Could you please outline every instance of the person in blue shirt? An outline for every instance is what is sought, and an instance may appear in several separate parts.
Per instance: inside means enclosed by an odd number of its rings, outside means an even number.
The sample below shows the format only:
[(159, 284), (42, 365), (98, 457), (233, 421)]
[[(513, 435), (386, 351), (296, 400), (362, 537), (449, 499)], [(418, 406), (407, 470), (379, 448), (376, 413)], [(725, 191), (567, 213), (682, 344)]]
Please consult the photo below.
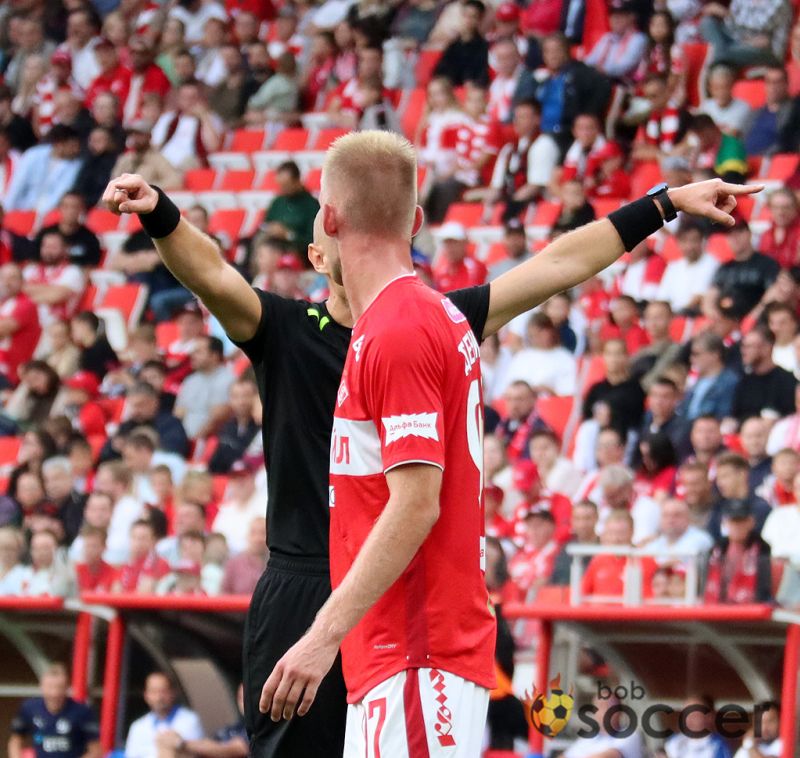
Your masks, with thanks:
[(8, 758), (22, 758), (27, 740), (31, 743), (37, 758), (100, 758), (99, 725), (94, 713), (89, 707), (67, 696), (69, 680), (66, 668), (62, 664), (54, 663), (46, 668), (40, 679), (41, 697), (25, 700), (11, 725), (11, 736), (8, 743)]

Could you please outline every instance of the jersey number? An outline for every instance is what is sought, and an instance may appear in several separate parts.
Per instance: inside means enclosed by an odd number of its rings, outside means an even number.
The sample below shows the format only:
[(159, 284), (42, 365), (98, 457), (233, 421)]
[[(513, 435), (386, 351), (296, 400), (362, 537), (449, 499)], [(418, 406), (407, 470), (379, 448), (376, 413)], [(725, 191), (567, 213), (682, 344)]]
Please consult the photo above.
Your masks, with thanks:
[(478, 500), (480, 506), (484, 483), (483, 460), (483, 416), (481, 404), (480, 380), (476, 379), (470, 384), (467, 402), (467, 413), (466, 418), (468, 447), (472, 459), (478, 469), (480, 476), (480, 486)]
[[(380, 738), (386, 717), (387, 705), (387, 701), (385, 697), (368, 702), (368, 708), (367, 719), (371, 722), (377, 712), (377, 722), (374, 729), (373, 736), (373, 758), (381, 758), (380, 747)], [(369, 748), (367, 743), (367, 757), (369, 754)]]

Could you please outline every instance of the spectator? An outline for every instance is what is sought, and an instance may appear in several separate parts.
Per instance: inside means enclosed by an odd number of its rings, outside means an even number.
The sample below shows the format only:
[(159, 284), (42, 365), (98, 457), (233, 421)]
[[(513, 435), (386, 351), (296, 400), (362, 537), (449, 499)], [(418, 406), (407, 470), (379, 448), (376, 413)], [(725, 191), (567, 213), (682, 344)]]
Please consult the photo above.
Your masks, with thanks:
[(30, 541), (30, 551), (31, 565), (27, 567), (24, 579), (23, 577), (21, 594), (25, 596), (49, 596), (64, 597), (70, 594), (71, 584), (66, 568), (58, 553), (59, 539), (53, 531), (43, 530), (32, 534)]
[(125, 131), (119, 120), (119, 100), (112, 92), (102, 92), (96, 96), (89, 118), (85, 118), (86, 110), (79, 114), (74, 127), (80, 134), (82, 144), (86, 145), (89, 135), (93, 129), (99, 127), (107, 129), (112, 135), (114, 145), (121, 147), (125, 141)]
[(780, 734), (780, 727), (781, 707), (779, 703), (771, 701), (757, 705), (753, 717), (754, 727), (747, 732), (740, 748), (735, 754), (733, 758), (766, 758), (770, 756), (780, 756), (783, 749), (783, 744)]
[(521, 549), (509, 563), (509, 573), (517, 589), (520, 601), (527, 602), (534, 600), (539, 588), (546, 584), (553, 571), (555, 559), (559, 551), (559, 542), (554, 538), (556, 526), (553, 514), (548, 510), (531, 505), (526, 507), (524, 518), (524, 541)]
[(99, 465), (94, 483), (95, 491), (109, 496), (113, 502), (113, 514), (108, 529), (107, 560), (114, 565), (122, 564), (127, 560), (132, 547), (129, 543), (132, 524), (142, 517), (144, 506), (132, 496), (132, 472), (122, 461), (112, 461)]
[(37, 235), (35, 242), (37, 250), (37, 257), (44, 235), (53, 232), (59, 232), (67, 243), (70, 262), (81, 266), (96, 267), (101, 263), (101, 248), (97, 236), (85, 225), (86, 203), (83, 196), (79, 192), (71, 191), (64, 194), (59, 202), (58, 209), (59, 213), (57, 222), (40, 230)]
[(597, 69), (612, 79), (625, 80), (631, 77), (645, 55), (647, 44), (647, 38), (637, 27), (635, 3), (630, 0), (612, 0), (609, 9), (609, 18), (610, 30), (597, 41), (585, 59), (586, 64)]
[(533, 257), (528, 246), (524, 224), (518, 218), (512, 218), (505, 224), (503, 242), (505, 257), (489, 267), (489, 280), (491, 281), (510, 270)]
[(245, 549), (237, 555), (232, 556), (225, 565), (224, 576), (221, 590), (222, 594), (241, 595), (251, 595), (265, 568), (268, 552), (266, 541), (267, 537), (266, 520), (262, 515), (251, 520), (248, 529), (247, 544)]
[(793, 413), (777, 420), (770, 430), (766, 450), (768, 455), (774, 455), (783, 449), (788, 448), (795, 450), (800, 450), (800, 383), (795, 388), (794, 398), (795, 406)]
[[(11, 425), (6, 427), (6, 434), (13, 433), (19, 424), (32, 426), (45, 421), (49, 415), (60, 387), (59, 377), (49, 365), (41, 361), (33, 360), (20, 366), (18, 371), (20, 383), (5, 404), (4, 413)], [(30, 432), (31, 436), (35, 436), (37, 432)], [(23, 460), (20, 453), (19, 462)]]
[(571, 504), (569, 498), (562, 493), (550, 491), (544, 488), (540, 474), (536, 464), (531, 460), (518, 460), (514, 466), (512, 484), (513, 488), (522, 498), (514, 513), (514, 532), (520, 539), (524, 539), (525, 533), (525, 514), (532, 509), (549, 511), (553, 518), (555, 525), (554, 539), (561, 544), (569, 538), (570, 526)]
[(515, 96), (514, 105), (534, 98), (542, 105), (542, 130), (555, 134), (563, 151), (568, 147), (573, 124), (580, 113), (591, 113), (602, 119), (611, 95), (610, 81), (594, 68), (572, 58), (569, 40), (561, 33), (556, 32), (545, 37), (542, 44), (543, 71), (537, 71), (535, 77), (532, 71), (523, 72)]
[(720, 419), (731, 416), (734, 393), (739, 380), (738, 376), (724, 365), (725, 344), (715, 334), (705, 333), (693, 338), (691, 349), (691, 366), (698, 379), (687, 392), (682, 405), (684, 415), (690, 422), (702, 416), (711, 415)]
[[(800, 468), (800, 453), (791, 449), (783, 449), (769, 459), (771, 466), (766, 469), (766, 475), (757, 490), (758, 494), (762, 495), (773, 508), (781, 507), (796, 503), (794, 491), (794, 479)], [(764, 444), (760, 438), (757, 444)], [(762, 447), (760, 455), (764, 455)]]
[(775, 259), (782, 268), (789, 268), (796, 265), (800, 260), (797, 252), (800, 245), (800, 208), (796, 197), (790, 189), (781, 188), (772, 192), (769, 197), (768, 203), (771, 219), (771, 224), (761, 237), (759, 243), (759, 249), (765, 254)]
[(487, 277), (487, 270), (485, 265), (480, 261), (468, 255), (468, 239), (464, 226), (457, 222), (448, 222), (441, 227), (438, 235), (443, 244), (442, 254), (434, 270), (434, 287), (441, 292), (447, 292), (465, 287), (483, 284)]
[(676, 239), (683, 258), (669, 263), (659, 285), (657, 299), (669, 301), (674, 312), (693, 315), (699, 312), (703, 295), (710, 287), (719, 264), (718, 259), (704, 251), (705, 241), (704, 228), (694, 220), (686, 218), (682, 220), (676, 234)]
[(532, 435), (529, 447), (530, 458), (536, 465), (544, 485), (549, 491), (563, 494), (570, 498), (574, 496), (579, 484), (578, 470), (568, 458), (561, 455), (560, 442), (556, 434), (549, 430), (540, 430)]
[(276, 179), (278, 186), (278, 195), (268, 208), (264, 219), (268, 235), (288, 239), (297, 252), (304, 253), (312, 241), (314, 220), (319, 209), (319, 203), (308, 191), (301, 181), (299, 168), (292, 160), (279, 165), (276, 171)]
[[(645, 414), (639, 432), (639, 439), (643, 439), (652, 434), (661, 433), (665, 434), (671, 442), (675, 453), (681, 458), (686, 457), (690, 451), (688, 446), (689, 426), (687, 422), (678, 411), (682, 394), (674, 381), (663, 375), (654, 381), (650, 387), (647, 396), (647, 403), (648, 409)], [(634, 463), (640, 462), (640, 456), (634, 455)]]
[(13, 91), (5, 84), (0, 84), (0, 126), (9, 139), (12, 148), (21, 152), (26, 151), (37, 143), (37, 139), (31, 126), (30, 120), (18, 115), (12, 109)]
[(65, 321), (56, 321), (48, 327), (46, 338), (50, 347), (50, 351), (47, 360), (48, 365), (52, 367), (60, 378), (64, 379), (75, 373), (78, 369), (78, 364), (80, 356), (80, 351), (71, 341), (71, 331), (70, 324)]
[(227, 73), (225, 64), (221, 51), (226, 35), (226, 20), (211, 17), (206, 20), (203, 29), (203, 34), (199, 44), (195, 49), (195, 57), (197, 64), (195, 77), (209, 88), (215, 88), (225, 81)]
[(613, 696), (606, 698), (597, 696), (594, 700), (594, 707), (597, 709), (594, 716), (599, 727), (597, 734), (591, 737), (576, 739), (564, 754), (564, 758), (596, 758), (600, 756), (613, 756), (613, 758), (643, 758), (645, 754), (643, 743), (639, 732), (635, 731), (629, 734), (621, 717), (620, 701)]
[(153, 524), (149, 521), (139, 519), (133, 522), (130, 528), (129, 553), (129, 561), (121, 566), (112, 589), (116, 592), (146, 594), (153, 594), (159, 581), (169, 574), (170, 569), (168, 563), (156, 553), (156, 537)]
[(723, 64), (714, 65), (709, 73), (707, 83), (709, 96), (700, 107), (700, 112), (709, 115), (717, 126), (725, 133), (735, 136), (740, 136), (747, 132), (749, 124), (753, 114), (749, 105), (744, 101), (733, 96), (733, 86), (736, 81), (735, 71), (727, 65)]
[[(204, 735), (200, 720), (196, 713), (183, 706), (176, 704), (177, 697), (174, 685), (166, 674), (159, 672), (153, 672), (147, 677), (143, 697), (150, 711), (132, 723), (128, 733), (125, 748), (125, 758), (155, 758), (159, 753), (158, 741), (161, 733), (169, 731), (177, 733), (183, 741), (202, 739)], [(218, 8), (213, 3), (203, 8)], [(184, 6), (178, 6), (172, 10), (184, 10)]]
[(28, 263), (23, 270), (24, 281), (23, 290), (38, 307), (39, 322), (45, 327), (56, 321), (70, 318), (75, 311), (86, 284), (85, 275), (77, 265), (70, 263), (67, 242), (60, 232), (47, 232), (41, 239), (40, 253), (41, 263)]
[(734, 306), (742, 315), (750, 312), (760, 301), (768, 289), (775, 281), (779, 271), (779, 266), (774, 260), (754, 250), (752, 243), (752, 237), (748, 223), (740, 218), (734, 226), (727, 228), (728, 239), (734, 258), (718, 268), (712, 283), (721, 296), (733, 298)]
[(435, 69), (434, 74), (449, 79), (454, 86), (461, 86), (469, 81), (484, 85), (488, 84), (489, 78), (488, 56), (489, 48), (487, 41), (481, 34), (480, 30), (486, 10), (485, 5), (479, 0), (467, 0), (462, 4), (461, 15), (461, 26), (458, 37), (447, 46)]
[[(762, 485), (771, 474), (772, 468), (772, 460), (766, 453), (766, 445), (768, 437), (769, 425), (765, 419), (753, 416), (747, 419), (742, 423), (739, 434), (744, 456), (746, 457), (750, 469), (749, 476), (749, 485), (751, 493), (761, 491)], [(793, 476), (789, 476), (790, 487)]]
[(506, 374), (506, 382), (525, 381), (531, 385), (535, 392), (565, 396), (574, 395), (577, 371), (575, 359), (570, 352), (559, 344), (558, 334), (550, 318), (542, 312), (536, 312), (529, 318), (527, 330), (527, 342), (530, 346), (518, 351), (511, 361)]
[[(628, 560), (626, 556), (607, 554), (601, 554), (593, 556), (582, 578), (581, 591), (582, 596), (600, 596), (618, 601), (622, 599), (626, 590), (624, 577)], [(634, 519), (626, 509), (614, 509), (609, 513), (601, 532), (601, 542), (604, 546), (617, 547), (631, 547), (634, 533)], [(642, 587), (650, 587), (649, 579), (656, 566), (655, 562), (646, 558), (641, 561), (643, 576)]]
[(52, 55), (55, 46), (51, 40), (45, 39), (43, 25), (40, 20), (31, 17), (21, 19), (18, 37), (18, 43), (13, 54), (7, 62), (4, 74), (4, 81), (14, 90), (18, 90), (22, 80), (22, 75), (27, 60), (35, 56), (46, 60)]
[(689, 506), (685, 501), (675, 498), (670, 498), (663, 503), (659, 532), (659, 536), (645, 546), (646, 551), (656, 556), (657, 563), (666, 563), (670, 560), (664, 556), (672, 556), (681, 561), (691, 555), (703, 555), (709, 552), (714, 544), (712, 539), (707, 532), (691, 523), (691, 514)]
[(228, 545), (232, 554), (237, 554), (246, 548), (249, 525), (252, 520), (264, 512), (266, 497), (265, 493), (257, 488), (255, 478), (257, 467), (250, 461), (246, 459), (235, 462), (230, 471), (230, 479), (227, 499), (221, 504), (213, 525), (212, 530), (225, 536)]
[(73, 189), (85, 199), (87, 205), (94, 206), (98, 203), (111, 177), (112, 170), (122, 149), (122, 145), (117, 145), (114, 140), (114, 136), (111, 131), (104, 127), (97, 127), (89, 134), (88, 151), (75, 182)]
[(183, 23), (185, 30), (185, 41), (191, 45), (198, 45), (202, 40), (204, 31), (207, 21), (212, 18), (227, 23), (228, 19), (223, 6), (217, 2), (203, 3), (199, 0), (187, 0), (173, 7), (169, 12), (169, 18), (177, 19)]
[(23, 155), (15, 169), (11, 184), (5, 196), (4, 206), (6, 210), (34, 210), (43, 215), (54, 209), (62, 197), (74, 184), (82, 164), (80, 153), (80, 142), (77, 132), (69, 126), (57, 124), (48, 133), (47, 142), (31, 148)]
[(607, 143), (605, 136), (601, 132), (601, 126), (599, 117), (591, 113), (580, 113), (575, 118), (572, 130), (574, 140), (566, 153), (559, 179), (562, 183), (576, 179), (582, 182), (590, 178), (592, 164), (596, 162), (596, 157), (605, 147)]
[(119, 359), (104, 334), (103, 323), (93, 311), (82, 311), (73, 317), (71, 324), (72, 341), (81, 351), (79, 362), (79, 369), (93, 373), (100, 382), (107, 373), (119, 365)]
[(166, 191), (179, 188), (182, 182), (181, 174), (160, 152), (152, 147), (150, 135), (152, 128), (150, 123), (142, 119), (134, 119), (129, 124), (126, 144), (129, 150), (118, 158), (112, 170), (112, 176), (118, 176), (124, 173), (137, 174), (141, 175), (148, 183), (157, 185)]
[[(798, 119), (800, 115), (797, 104), (790, 97), (788, 91), (788, 76), (783, 66), (776, 65), (768, 67), (764, 76), (766, 99), (765, 105), (755, 111), (749, 123), (749, 128), (744, 134), (744, 145), (748, 155), (764, 155), (782, 152), (795, 152), (798, 146)], [(782, 0), (776, 2), (783, 4)]]
[(710, 556), (707, 571), (704, 597), (706, 603), (734, 603), (739, 604), (769, 602), (772, 598), (772, 572), (769, 546), (759, 535), (759, 531), (751, 502), (746, 499), (727, 499), (724, 503), (722, 514), (722, 529), (725, 536), (719, 538)]
[(203, 587), (202, 578), (202, 567), (199, 562), (186, 559), (180, 559), (172, 565), (172, 573), (165, 580), (172, 580), (169, 587), (164, 594), (186, 596), (204, 596), (208, 594)]
[(171, 165), (180, 170), (208, 166), (208, 153), (220, 149), (223, 126), (221, 120), (209, 110), (200, 83), (195, 80), (190, 80), (180, 85), (177, 92), (174, 110), (163, 113), (153, 128), (152, 133), (153, 144), (157, 146), (163, 156)]
[(37, 307), (27, 294), (23, 293), (23, 277), (19, 267), (11, 262), (0, 267), (0, 339), (0, 373), (7, 386), (17, 385), (20, 366), (31, 359), (41, 334)]
[(682, 497), (689, 508), (690, 519), (692, 524), (706, 531), (711, 519), (714, 502), (714, 496), (707, 466), (703, 463), (691, 460), (684, 463), (679, 469), (676, 488), (682, 493)]
[(150, 473), (156, 466), (165, 465), (169, 468), (172, 481), (177, 484), (181, 483), (186, 472), (186, 461), (173, 453), (166, 453), (157, 449), (159, 442), (157, 435), (151, 427), (141, 427), (134, 430), (124, 438), (122, 453), (124, 462), (130, 467), (134, 478), (134, 494), (138, 500), (151, 504), (157, 501), (157, 494), (153, 491), (150, 481)]
[(773, 334), (763, 327), (756, 327), (742, 338), (742, 359), (747, 372), (739, 382), (734, 397), (732, 415), (741, 422), (750, 417), (770, 413), (775, 417), (789, 415), (794, 409), (794, 394), (797, 381), (792, 374), (775, 365), (772, 359), (774, 340)]
[(79, 563), (83, 558), (83, 549), (84, 539), (82, 533), (84, 528), (90, 527), (96, 532), (102, 532), (104, 536), (104, 549), (102, 553), (103, 559), (109, 563), (113, 562), (111, 555), (107, 547), (107, 534), (110, 526), (114, 504), (113, 498), (107, 494), (96, 491), (87, 495), (82, 517), (81, 530), (69, 548), (68, 556), (71, 563)]
[(790, 305), (780, 302), (770, 302), (764, 310), (768, 327), (775, 338), (775, 344), (773, 348), (773, 361), (778, 365), (791, 373), (796, 374), (799, 368), (797, 352), (795, 344), (798, 333), (798, 319), (796, 313)]
[(761, 65), (777, 65), (784, 57), (791, 21), (790, 4), (784, 0), (770, 0), (759, 5), (757, 9), (745, 0), (732, 0), (729, 7), (715, 3), (704, 7), (700, 28), (703, 37), (712, 45), (714, 53), (714, 63), (726, 63), (738, 68)]
[(100, 758), (102, 751), (99, 738), (99, 724), (91, 708), (68, 697), (69, 677), (65, 666), (59, 663), (51, 663), (44, 668), (39, 681), (42, 696), (24, 701), (11, 724), (11, 736), (8, 743), (8, 758), (21, 758), (27, 751), (23, 748), (28, 739), (34, 747), (32, 754), (39, 758), (55, 754), (71, 758)]
[(64, 456), (57, 456), (45, 460), (42, 465), (42, 474), (46, 495), (49, 502), (56, 506), (59, 519), (63, 526), (65, 536), (67, 543), (71, 543), (76, 537), (81, 526), (86, 498), (73, 490), (72, 469), (68, 458)]
[(500, 38), (492, 47), (491, 51), (494, 61), (493, 67), (496, 72), (489, 89), (489, 101), (488, 110), (489, 116), (493, 121), (502, 122), (510, 121), (512, 103), (524, 69), (520, 58), (520, 54), (514, 40), (510, 38)]
[[(302, 104), (304, 110), (316, 111), (322, 109), (325, 97), (333, 80), (333, 72), (336, 60), (337, 48), (333, 33), (325, 30), (318, 30), (310, 42), (309, 57), (301, 83), (301, 88), (303, 92)], [(265, 47), (265, 57), (269, 62), (269, 56)], [(253, 69), (253, 64), (251, 59), (249, 68)]]
[(650, 104), (650, 110), (645, 124), (639, 128), (633, 148), (632, 156), (635, 161), (656, 161), (671, 154), (682, 140), (688, 125), (687, 113), (670, 102), (670, 94), (667, 79), (658, 73), (647, 77), (643, 85), (643, 94)]
[(595, 219), (595, 212), (588, 200), (583, 187), (580, 182), (574, 181), (563, 182), (560, 188), (560, 213), (553, 226), (551, 233), (553, 239), (560, 235), (576, 229), (589, 223)]
[(82, 543), (81, 560), (75, 564), (75, 582), (79, 592), (110, 592), (116, 577), (116, 571), (102, 558), (106, 548), (106, 534), (104, 530), (87, 525), (81, 528), (80, 536), (83, 538)]
[[(158, 543), (156, 552), (172, 566), (182, 558), (187, 557), (184, 552), (187, 546), (184, 538), (188, 536), (188, 542), (201, 540), (204, 544), (207, 520), (205, 506), (201, 503), (185, 497), (186, 486), (184, 489), (184, 498), (175, 509), (174, 534), (163, 538)], [(198, 555), (191, 556), (199, 560), (202, 556), (202, 549), (198, 549)]]
[(255, 93), (250, 96), (246, 104), (245, 122), (250, 126), (258, 126), (274, 123), (283, 123), (290, 115), (298, 110), (300, 96), (297, 78), (297, 66), (295, 56), (290, 52), (286, 51), (278, 57), (275, 66), (275, 74), (265, 81)]
[(145, 95), (154, 94), (163, 100), (167, 97), (171, 88), (170, 81), (162, 68), (154, 63), (155, 50), (145, 36), (138, 34), (130, 38), (129, 45), (131, 64), (130, 80), (127, 96), (121, 100), (123, 122), (126, 126), (143, 117), (142, 111)]
[(504, 221), (521, 215), (531, 203), (541, 198), (558, 161), (559, 155), (558, 146), (551, 136), (540, 132), (542, 109), (536, 100), (518, 102), (513, 109), (514, 141), (507, 144), (500, 150), (491, 181), (491, 190), (488, 197), (490, 202), (503, 201), (506, 205), (503, 215)]
[(494, 432), (495, 436), (505, 444), (508, 460), (515, 463), (520, 457), (524, 458), (528, 456), (529, 444), (532, 434), (539, 430), (549, 428), (539, 415), (536, 409), (537, 394), (525, 381), (515, 381), (508, 386), (504, 393), (506, 409), (506, 417), (501, 420)]
[(600, 527), (603, 531), (606, 520), (614, 510), (623, 510), (629, 513), (633, 521), (632, 543), (638, 546), (644, 543), (657, 534), (661, 515), (660, 505), (653, 498), (646, 495), (638, 495), (635, 491), (635, 479), (631, 470), (619, 465), (611, 465), (603, 468), (598, 478), (598, 485), (600, 493), (598, 501)]
[(97, 96), (102, 93), (110, 93), (114, 95), (117, 101), (118, 110), (117, 114), (118, 118), (122, 115), (121, 107), (127, 98), (129, 93), (131, 71), (120, 64), (118, 52), (111, 40), (105, 37), (99, 37), (94, 47), (95, 57), (101, 70), (88, 87), (84, 105), (91, 110)]
[(225, 422), (219, 431), (217, 446), (208, 463), (209, 472), (220, 474), (228, 472), (235, 461), (239, 460), (256, 437), (260, 429), (260, 420), (256, 418), (260, 405), (258, 401), (258, 389), (250, 379), (240, 378), (231, 386), (229, 402), (232, 414), (232, 418)]
[(726, 502), (742, 501), (747, 503), (755, 520), (756, 529), (760, 532), (771, 510), (767, 502), (758, 495), (751, 494), (749, 482), (750, 470), (746, 458), (734, 453), (727, 453), (717, 458), (716, 485), (720, 497), (713, 506), (713, 512), (708, 525), (708, 532), (717, 540), (722, 532)]
[(694, 419), (690, 435), (690, 440), (694, 454), (693, 458), (709, 467), (715, 466), (715, 460), (718, 455), (725, 452), (721, 430), (721, 423), (719, 419), (710, 415), (701, 415)]
[(550, 584), (565, 586), (570, 584), (571, 576), (571, 567), (573, 560), (577, 560), (581, 565), (581, 573), (584, 573), (591, 559), (591, 556), (581, 556), (574, 558), (566, 551), (569, 544), (585, 545), (595, 545), (599, 543), (597, 535), (598, 514), (597, 507), (592, 501), (584, 500), (573, 504), (571, 520), (571, 536), (567, 543), (562, 547), (555, 560), (553, 571), (549, 581)]
[(638, 66), (634, 78), (638, 80), (645, 78), (648, 74), (655, 73), (667, 76), (672, 99), (677, 104), (682, 104), (686, 96), (685, 86), (686, 82), (686, 74), (683, 58), (683, 51), (675, 42), (676, 23), (671, 12), (665, 9), (653, 13), (648, 20), (646, 56)]
[(599, 429), (597, 433), (592, 453), (592, 459), (589, 465), (584, 468), (587, 472), (578, 488), (575, 499), (596, 502), (602, 497), (602, 489), (599, 485), (599, 474), (607, 466), (624, 464), (625, 446), (623, 438), (619, 430), (613, 427), (607, 426)]
[(168, 412), (163, 411), (159, 408), (161, 400), (160, 393), (150, 385), (144, 382), (138, 382), (129, 392), (127, 398), (127, 419), (120, 424), (117, 435), (107, 442), (101, 453), (101, 460), (108, 460), (119, 455), (120, 439), (139, 426), (146, 426), (155, 430), (159, 438), (161, 449), (187, 457), (189, 446), (186, 433), (180, 420)]
[(591, 418), (595, 404), (605, 402), (611, 409), (611, 425), (619, 428), (624, 434), (641, 423), (644, 410), (645, 395), (638, 381), (630, 376), (629, 361), (625, 343), (622, 339), (611, 339), (604, 344), (602, 356), (605, 367), (605, 379), (594, 384), (589, 390), (584, 401), (583, 410), (583, 419)]
[(25, 541), (22, 532), (17, 528), (6, 523), (0, 527), (0, 596), (18, 595), (22, 594), (23, 582), (26, 576), (26, 567), (20, 563)]
[(639, 377), (643, 388), (649, 391), (654, 382), (678, 360), (682, 348), (671, 338), (670, 329), (673, 315), (669, 303), (653, 299), (645, 306), (643, 324), (649, 341), (648, 345), (637, 352), (632, 361), (631, 370), (634, 375)]
[(73, 77), (80, 88), (85, 91), (100, 72), (100, 66), (95, 53), (95, 48), (98, 41), (97, 33), (99, 31), (95, 15), (87, 8), (79, 8), (69, 13), (66, 30), (66, 40), (60, 48), (69, 53), (71, 57)]
[(634, 247), (629, 253), (629, 257), (619, 281), (619, 287), (621, 294), (628, 296), (639, 302), (646, 302), (654, 299), (666, 266), (664, 259), (652, 250), (646, 241)]
[(224, 364), (223, 343), (215, 337), (204, 337), (199, 340), (192, 354), (192, 373), (184, 381), (178, 393), (175, 406), (175, 415), (182, 420), (188, 438), (206, 437), (215, 433), (231, 413), (227, 401), (234, 377), (230, 369)]
[(664, 748), (667, 758), (681, 758), (687, 755), (697, 755), (714, 756), (714, 758), (730, 758), (731, 752), (722, 737), (715, 733), (715, 713), (713, 699), (707, 695), (691, 696), (684, 705), (682, 720), (685, 725), (685, 730), (670, 736), (665, 743)]

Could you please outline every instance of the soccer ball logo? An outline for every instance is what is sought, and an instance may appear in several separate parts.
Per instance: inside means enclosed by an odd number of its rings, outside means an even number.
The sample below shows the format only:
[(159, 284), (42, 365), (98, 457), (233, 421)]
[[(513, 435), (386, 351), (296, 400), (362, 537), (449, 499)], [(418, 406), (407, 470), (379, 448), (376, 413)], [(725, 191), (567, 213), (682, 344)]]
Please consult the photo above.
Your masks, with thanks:
[(571, 686), (568, 694), (561, 689), (560, 674), (549, 684), (550, 693), (539, 693), (534, 686), (533, 698), (527, 698), (530, 702), (529, 714), (532, 725), (545, 737), (554, 738), (565, 728), (568, 722), (574, 705), (573, 689)]

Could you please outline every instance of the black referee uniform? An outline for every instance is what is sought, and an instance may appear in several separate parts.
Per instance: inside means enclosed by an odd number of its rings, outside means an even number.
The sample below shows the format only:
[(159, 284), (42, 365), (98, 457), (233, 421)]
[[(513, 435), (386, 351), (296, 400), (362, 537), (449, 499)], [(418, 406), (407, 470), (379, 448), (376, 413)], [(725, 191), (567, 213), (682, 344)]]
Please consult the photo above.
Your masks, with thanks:
[[(286, 299), (256, 290), (262, 304), (262, 317), (254, 338), (239, 345), (253, 363), (263, 407), (263, 444), (268, 473), (269, 500), (267, 508), (269, 563), (255, 590), (248, 615), (243, 646), (243, 670), (245, 717), (252, 758), (337, 758), (343, 753), (346, 713), (346, 691), (339, 657), (320, 687), (314, 703), (307, 715), (276, 723), (258, 709), (262, 688), (278, 660), (304, 635), (331, 592), (328, 553), (329, 526), (328, 497), (329, 448), (336, 398), (352, 331), (334, 321), (323, 303)], [(466, 317), (480, 342), (489, 308), (489, 284), (448, 294)]]

